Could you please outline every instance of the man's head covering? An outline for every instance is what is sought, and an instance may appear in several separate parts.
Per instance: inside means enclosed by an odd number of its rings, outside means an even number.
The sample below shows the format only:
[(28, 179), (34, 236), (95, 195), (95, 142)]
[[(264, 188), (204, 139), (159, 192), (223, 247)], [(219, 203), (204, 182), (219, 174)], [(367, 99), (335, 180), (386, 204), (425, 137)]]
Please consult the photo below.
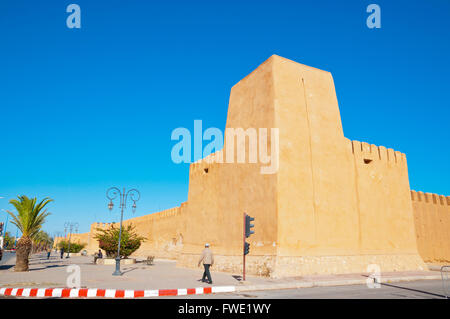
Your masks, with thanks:
[(210, 246), (209, 243), (205, 243), (205, 247), (209, 247)]

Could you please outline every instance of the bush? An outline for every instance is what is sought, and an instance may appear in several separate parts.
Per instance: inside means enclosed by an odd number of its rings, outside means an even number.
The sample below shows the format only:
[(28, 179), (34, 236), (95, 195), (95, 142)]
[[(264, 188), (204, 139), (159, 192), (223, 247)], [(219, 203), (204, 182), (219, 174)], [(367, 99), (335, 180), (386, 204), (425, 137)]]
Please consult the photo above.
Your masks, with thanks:
[[(119, 237), (119, 228), (115, 228), (113, 223), (110, 228), (105, 230), (105, 229), (98, 228), (96, 229), (98, 232), (94, 238), (99, 241), (99, 247), (105, 251), (107, 257), (113, 258), (117, 257), (117, 253)], [(131, 223), (126, 227), (122, 227), (121, 241), (120, 252), (121, 257), (126, 258), (129, 256), (140, 247), (142, 242), (145, 241), (145, 237), (140, 236), (134, 231), (134, 227)]]
[[(87, 244), (73, 243), (71, 241), (70, 246), (70, 253), (77, 253), (81, 251), (86, 245)], [(68, 241), (63, 240), (58, 243), (57, 246), (59, 249), (63, 248), (64, 250), (64, 252), (68, 252), (69, 246), (68, 248), (69, 244)]]
[(9, 232), (6, 232), (4, 239), (4, 249), (5, 249), (9, 250), (15, 248), (15, 237), (11, 237)]

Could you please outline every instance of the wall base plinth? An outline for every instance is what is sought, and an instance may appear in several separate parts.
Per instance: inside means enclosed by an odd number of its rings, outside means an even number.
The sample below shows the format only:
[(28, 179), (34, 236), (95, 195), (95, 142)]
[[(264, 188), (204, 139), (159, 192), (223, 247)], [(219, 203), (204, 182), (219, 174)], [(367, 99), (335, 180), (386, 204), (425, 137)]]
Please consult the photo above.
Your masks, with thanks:
[[(255, 275), (269, 277), (273, 271), (273, 269), (275, 262), (275, 256), (266, 256), (246, 256), (246, 273), (250, 275)], [(242, 256), (222, 255), (214, 255), (214, 264), (210, 271), (229, 272), (238, 275), (242, 275), (243, 266), (242, 268), (243, 259)], [(190, 254), (182, 253), (177, 262), (177, 267), (198, 268), (198, 261), (200, 257), (200, 254)]]
[[(427, 267), (418, 254), (395, 254), (391, 255), (363, 255), (341, 256), (277, 256), (247, 256), (246, 261), (246, 274), (275, 278), (294, 277), (307, 275), (330, 274), (361, 273), (367, 273), (369, 265), (374, 264), (380, 266), (381, 276), (383, 272), (408, 271), (427, 271)], [(211, 271), (227, 272), (242, 275), (242, 256), (231, 256), (215, 255), (215, 263)], [(201, 254), (181, 254), (177, 262), (177, 267), (196, 268)]]

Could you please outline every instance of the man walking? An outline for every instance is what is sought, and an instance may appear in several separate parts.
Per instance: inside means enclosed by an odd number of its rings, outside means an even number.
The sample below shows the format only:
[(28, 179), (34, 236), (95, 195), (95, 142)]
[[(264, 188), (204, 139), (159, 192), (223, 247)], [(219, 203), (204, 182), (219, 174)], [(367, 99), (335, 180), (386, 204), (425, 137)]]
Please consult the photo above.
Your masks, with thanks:
[[(204, 272), (202, 278), (202, 282), (208, 282), (209, 284), (213, 284), (212, 283), (211, 275), (209, 270), (211, 265), (213, 265), (214, 261), (213, 254), (209, 247), (209, 243), (205, 243), (205, 248), (202, 252), (202, 254), (198, 263), (199, 268), (202, 261), (203, 262), (204, 270)], [(207, 277), (208, 281), (205, 280)]]

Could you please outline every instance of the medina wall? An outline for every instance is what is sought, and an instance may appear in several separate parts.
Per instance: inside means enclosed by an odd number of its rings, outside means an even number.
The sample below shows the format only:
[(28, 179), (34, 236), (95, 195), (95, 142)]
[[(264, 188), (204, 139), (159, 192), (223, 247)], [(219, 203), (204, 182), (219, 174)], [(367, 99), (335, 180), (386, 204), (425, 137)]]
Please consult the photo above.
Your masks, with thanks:
[(414, 217), (410, 194), (410, 190), (406, 154), (388, 148), (352, 141), (352, 148), (354, 155), (357, 179), (357, 186), (356, 197), (358, 197), (361, 234), (360, 239), (361, 253), (394, 254), (417, 256), (417, 249), (416, 234), (414, 226)]
[(99, 246), (98, 242), (95, 238), (95, 236), (98, 232), (97, 228), (98, 229), (107, 229), (111, 227), (112, 223), (97, 223), (99, 222), (91, 224), (88, 239), (87, 246), (84, 248), (87, 250), (88, 254), (93, 254), (99, 251)]
[(414, 213), (414, 218), (418, 249), (420, 254), (424, 261), (430, 263), (445, 264), (450, 262), (450, 196), (446, 196), (429, 193), (411, 191), (411, 197)]
[(405, 156), (386, 148), (348, 140), (344, 136), (333, 79), (330, 73), (303, 65), (280, 57), (272, 57), (276, 123), (280, 130), (280, 164), (277, 187), (278, 217), (278, 245), (277, 259), (273, 275), (278, 277), (317, 273), (341, 273), (366, 271), (368, 264), (377, 264), (385, 271), (425, 269), (417, 251), (415, 238), (412, 208), (409, 198), (409, 182)]
[[(183, 238), (185, 231), (183, 219), (186, 204), (184, 203), (179, 207), (172, 208), (160, 212), (125, 220), (123, 222), (123, 227), (132, 224), (135, 228), (136, 233), (146, 238), (142, 245), (132, 256), (137, 256), (141, 257), (154, 256), (161, 258), (176, 259), (180, 253), (183, 243)], [(92, 223), (89, 235), (87, 250), (90, 255), (98, 251), (99, 247), (98, 241), (95, 237), (99, 229), (107, 229), (114, 225), (118, 229), (119, 223)]]
[(211, 158), (226, 157), (230, 141), (225, 137), (224, 149), (203, 160), (191, 165), (190, 170), (186, 243), (178, 265), (193, 266), (205, 242), (210, 242), (218, 256), (216, 270), (241, 271), (243, 216), (244, 211), (255, 218), (255, 233), (247, 240), (252, 245), (248, 257), (249, 273), (265, 273), (275, 277), (292, 276), (315, 273), (364, 272), (369, 264), (376, 263), (384, 271), (424, 269), (424, 265), (417, 252), (412, 207), (409, 197), (409, 183), (405, 156), (398, 152), (364, 143), (352, 142), (344, 137), (333, 80), (330, 73), (303, 65), (274, 55), (233, 87), (231, 93), (226, 128), (279, 128), (279, 168), (275, 174), (265, 175), (260, 173), (261, 164), (217, 163)]
[(54, 236), (53, 245), (53, 249), (57, 248), (58, 243), (65, 239), (64, 237), (56, 236), (55, 238)]
[(71, 242), (82, 244), (87, 244), (89, 240), (89, 233), (78, 233), (76, 234), (71, 234), (71, 239), (70, 237)]
[[(70, 239), (71, 243), (85, 244), (87, 247), (89, 240), (90, 236), (90, 232), (86, 232), (88, 233), (75, 233), (71, 234)], [(66, 236), (68, 237), (62, 237), (58, 236), (54, 238), (53, 247), (53, 248), (57, 248), (58, 243), (62, 241), (68, 241), (69, 239), (69, 235)]]
[(139, 249), (132, 256), (141, 256), (145, 257), (150, 256), (155, 256), (159, 258), (177, 259), (183, 245), (185, 230), (184, 215), (186, 203), (183, 203), (180, 207), (176, 207), (156, 213), (123, 221), (125, 226), (131, 223), (136, 227), (136, 232), (140, 235), (146, 238)]
[[(243, 213), (247, 213), (255, 218), (255, 234), (250, 237), (251, 245), (251, 255), (247, 257), (248, 273), (268, 272), (275, 260), (277, 249), (277, 174), (260, 174), (261, 165), (249, 163), (248, 156), (244, 163), (238, 163), (238, 139), (225, 136), (224, 149), (212, 155), (214, 159), (220, 157), (226, 162), (227, 157), (234, 159), (229, 163), (218, 163), (210, 158), (191, 164), (190, 169), (185, 244), (177, 265), (187, 267), (196, 267), (199, 256), (205, 243), (210, 243), (215, 255), (215, 270), (240, 272), (242, 267), (243, 237)], [(258, 69), (234, 86), (231, 91), (226, 128), (241, 128), (245, 131), (249, 128), (265, 128), (269, 130), (275, 126), (274, 119), (273, 78), (271, 61), (266, 61)], [(249, 142), (245, 146), (248, 155)], [(271, 141), (268, 137), (269, 151)]]
[[(124, 224), (133, 223), (138, 233), (148, 239), (134, 255), (140, 256), (153, 255), (158, 257), (178, 259), (178, 266), (195, 268), (205, 243), (210, 243), (215, 255), (215, 271), (242, 272), (244, 212), (254, 217), (255, 234), (247, 239), (251, 246), (246, 261), (247, 273), (275, 277), (299, 276), (310, 274), (366, 272), (370, 264), (377, 264), (382, 272), (427, 269), (422, 259), (428, 261), (447, 261), (449, 256), (448, 221), (449, 198), (410, 193), (406, 154), (385, 147), (347, 139), (344, 134), (332, 75), (328, 72), (313, 68), (274, 55), (231, 88), (226, 127), (224, 148), (190, 165), (188, 201), (180, 206), (166, 211), (126, 220)], [(253, 128), (278, 129), (279, 138), (276, 170), (271, 174), (262, 174), (263, 162), (251, 163), (248, 156), (250, 147), (249, 135), (243, 140), (227, 135), (227, 129), (246, 129)], [(90, 252), (98, 251), (98, 242), (93, 238), (97, 227), (111, 227), (106, 224), (92, 224), (88, 244)], [(270, 156), (274, 154), (276, 140), (269, 134), (266, 147)], [(238, 146), (244, 145), (246, 156), (245, 163), (238, 162)], [(260, 157), (262, 145), (257, 144)]]

